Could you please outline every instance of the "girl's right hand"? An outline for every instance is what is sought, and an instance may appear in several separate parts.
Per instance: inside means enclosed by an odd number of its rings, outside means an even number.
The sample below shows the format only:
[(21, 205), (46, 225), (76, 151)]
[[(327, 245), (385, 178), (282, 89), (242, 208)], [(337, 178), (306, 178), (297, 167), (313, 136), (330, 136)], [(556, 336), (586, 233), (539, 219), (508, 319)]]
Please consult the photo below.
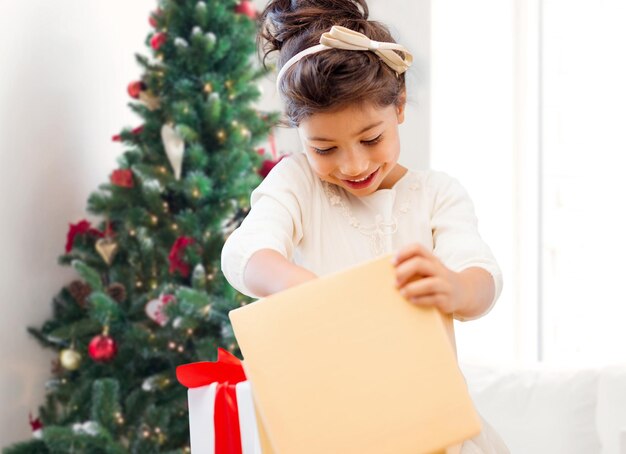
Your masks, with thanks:
[(249, 260), (244, 272), (244, 282), (248, 289), (260, 297), (268, 296), (317, 278), (315, 274), (308, 270), (292, 263), (278, 252), (271, 249), (263, 249), (254, 253)]

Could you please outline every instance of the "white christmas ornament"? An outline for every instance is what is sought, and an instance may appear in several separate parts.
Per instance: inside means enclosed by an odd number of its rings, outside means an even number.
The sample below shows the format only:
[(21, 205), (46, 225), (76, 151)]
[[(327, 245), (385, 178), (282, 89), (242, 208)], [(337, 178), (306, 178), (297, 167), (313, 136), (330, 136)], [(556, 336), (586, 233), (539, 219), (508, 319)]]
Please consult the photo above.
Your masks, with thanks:
[(150, 377), (146, 379), (145, 379), (142, 384), (142, 390), (149, 392), (153, 390), (154, 389), (153, 378), (154, 377)]
[(211, 44), (215, 44), (215, 43), (217, 39), (216, 35), (213, 32), (209, 32), (205, 34), (205, 35), (207, 39)]
[(174, 39), (174, 44), (177, 46), (186, 48), (187, 46), (188, 48), (188, 44), (186, 40), (180, 37), (176, 37), (175, 41)]
[(183, 159), (185, 148), (184, 140), (180, 137), (173, 127), (171, 123), (167, 123), (162, 126), (161, 131), (161, 135), (164, 147), (176, 179), (179, 180), (181, 175)]
[(171, 295), (162, 295), (158, 298), (150, 301), (146, 304), (145, 309), (147, 316), (161, 326), (165, 326), (169, 320), (169, 318), (165, 312), (165, 307), (175, 298)]
[(72, 429), (74, 433), (79, 434), (86, 434), (92, 436), (97, 435), (99, 431), (99, 427), (98, 423), (92, 421), (88, 421), (83, 423), (76, 423), (72, 425)]

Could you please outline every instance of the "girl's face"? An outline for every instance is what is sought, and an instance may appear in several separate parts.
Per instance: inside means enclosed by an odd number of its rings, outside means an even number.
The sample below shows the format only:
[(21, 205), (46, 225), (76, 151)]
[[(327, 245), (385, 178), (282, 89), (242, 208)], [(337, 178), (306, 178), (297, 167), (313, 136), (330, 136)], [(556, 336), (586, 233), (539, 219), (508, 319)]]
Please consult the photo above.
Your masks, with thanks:
[(392, 105), (382, 108), (366, 104), (362, 106), (349, 107), (335, 112), (313, 114), (301, 122), (298, 130), (309, 163), (314, 171), (321, 179), (342, 187), (355, 196), (362, 196), (370, 194), (378, 190), (391, 188), (405, 172), (405, 168), (397, 164), (400, 150), (398, 127), (404, 120), (404, 104), (399, 107)]

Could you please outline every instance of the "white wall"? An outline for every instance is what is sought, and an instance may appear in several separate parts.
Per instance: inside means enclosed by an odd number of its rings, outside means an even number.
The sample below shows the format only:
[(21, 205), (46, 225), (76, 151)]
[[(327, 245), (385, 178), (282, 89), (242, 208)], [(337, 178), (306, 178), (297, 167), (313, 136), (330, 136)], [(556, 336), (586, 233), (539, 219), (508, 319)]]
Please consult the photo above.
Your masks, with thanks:
[(0, 356), (2, 360), (0, 379), (0, 446), (30, 437), (28, 411), (35, 413), (43, 399), (45, 382), (49, 376), (52, 355), (26, 333), (26, 325), (39, 326), (50, 314), (51, 298), (74, 277), (73, 271), (56, 265), (57, 257), (63, 252), (69, 223), (85, 218), (87, 197), (115, 169), (115, 159), (124, 149), (110, 139), (125, 126), (136, 126), (140, 120), (127, 107), (127, 83), (138, 78), (140, 69), (134, 59), (134, 52), (144, 52), (143, 40), (149, 30), (148, 15), (157, 2), (150, 0), (91, 2), (68, 0), (62, 2), (2, 0), (0, 14), (0, 196), (3, 221), (0, 225), (0, 236), (3, 240), (3, 258), (0, 279), (3, 296), (0, 311)]

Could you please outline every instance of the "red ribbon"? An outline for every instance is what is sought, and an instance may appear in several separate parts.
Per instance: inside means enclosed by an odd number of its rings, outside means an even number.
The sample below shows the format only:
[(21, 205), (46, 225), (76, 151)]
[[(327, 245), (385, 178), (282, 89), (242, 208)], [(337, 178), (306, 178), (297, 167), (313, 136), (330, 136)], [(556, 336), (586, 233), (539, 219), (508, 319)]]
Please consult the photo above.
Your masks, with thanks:
[(235, 384), (247, 380), (244, 371), (239, 359), (224, 349), (218, 348), (218, 357), (216, 362), (199, 362), (178, 366), (176, 370), (177, 379), (180, 383), (189, 388), (194, 388), (204, 386), (217, 382), (214, 413), (215, 441), (215, 454), (242, 454), (242, 449)]
[(247, 380), (240, 361), (238, 358), (222, 348), (218, 348), (218, 356), (216, 362), (197, 362), (178, 366), (176, 370), (177, 379), (183, 385), (188, 388), (194, 388), (208, 385), (214, 382), (228, 382), (235, 384)]
[(215, 440), (215, 454), (242, 454), (240, 427), (236, 395), (236, 385), (228, 383), (218, 383), (216, 390), (214, 416)]

